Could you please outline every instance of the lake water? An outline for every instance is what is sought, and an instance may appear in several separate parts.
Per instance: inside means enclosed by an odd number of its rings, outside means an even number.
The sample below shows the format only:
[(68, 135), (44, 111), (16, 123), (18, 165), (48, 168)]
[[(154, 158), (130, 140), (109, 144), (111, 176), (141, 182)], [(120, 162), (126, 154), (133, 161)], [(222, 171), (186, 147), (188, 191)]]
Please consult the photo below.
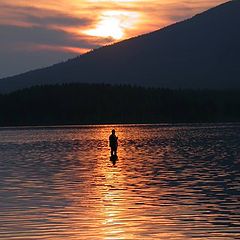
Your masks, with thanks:
[[(240, 125), (236, 124), (229, 125), (130, 125), (33, 128), (0, 128), (0, 240), (16, 240), (89, 240), (172, 239), (176, 240), (201, 239), (240, 239)], [(115, 163), (110, 161), (110, 154), (108, 144), (108, 136), (114, 126), (119, 139), (118, 159)]]

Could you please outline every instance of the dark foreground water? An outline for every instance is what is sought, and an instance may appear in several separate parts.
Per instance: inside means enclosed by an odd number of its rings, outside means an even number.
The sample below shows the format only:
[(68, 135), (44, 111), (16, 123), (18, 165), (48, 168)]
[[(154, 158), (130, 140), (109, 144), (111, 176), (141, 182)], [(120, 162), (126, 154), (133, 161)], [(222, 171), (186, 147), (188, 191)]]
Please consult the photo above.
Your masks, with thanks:
[(225, 239), (240, 239), (240, 125), (191, 125), (186, 126), (156, 125), (134, 125), (126, 126), (116, 125), (115, 128), (120, 141), (118, 159), (115, 164), (109, 159), (108, 137), (113, 126), (90, 126), (70, 128), (36, 128), (14, 129), (0, 129), (0, 240), (7, 240), (81, 240), (154, 239)]

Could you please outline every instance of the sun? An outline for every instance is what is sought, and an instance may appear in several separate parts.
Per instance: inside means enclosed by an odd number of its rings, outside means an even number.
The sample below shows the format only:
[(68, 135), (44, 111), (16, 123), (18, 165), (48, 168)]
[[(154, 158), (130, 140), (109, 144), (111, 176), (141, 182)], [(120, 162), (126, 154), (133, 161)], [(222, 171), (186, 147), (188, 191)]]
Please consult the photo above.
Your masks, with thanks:
[(89, 34), (87, 35), (102, 37), (112, 37), (112, 38), (117, 40), (122, 38), (124, 34), (124, 29), (121, 27), (120, 20), (116, 18), (105, 18), (107, 19), (102, 19), (97, 25), (95, 29), (91, 29), (86, 31), (85, 33)]
[(123, 38), (124, 38), (125, 32), (126, 30), (130, 28), (135, 24), (138, 17), (137, 13), (130, 12), (114, 11), (107, 11), (102, 13), (99, 20), (94, 29), (85, 30), (84, 33), (91, 36), (102, 37), (109, 37), (114, 39), (115, 40), (119, 40)]

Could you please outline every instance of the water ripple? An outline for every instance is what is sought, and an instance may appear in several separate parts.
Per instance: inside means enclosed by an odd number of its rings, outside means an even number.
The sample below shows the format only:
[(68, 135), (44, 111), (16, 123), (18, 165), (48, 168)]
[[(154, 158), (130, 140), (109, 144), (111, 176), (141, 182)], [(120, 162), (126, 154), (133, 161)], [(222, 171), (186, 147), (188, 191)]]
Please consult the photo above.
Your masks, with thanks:
[[(240, 125), (128, 125), (39, 128), (5, 129), (0, 130), (0, 239), (7, 240), (57, 240), (66, 239), (70, 240), (89, 239), (93, 240), (112, 239), (171, 239), (175, 240), (190, 239), (202, 239), (225, 240), (240, 239), (240, 209), (239, 204), (240, 196), (239, 192), (240, 176)], [(109, 159), (108, 136), (114, 126), (119, 137), (119, 146), (118, 159), (114, 165)]]

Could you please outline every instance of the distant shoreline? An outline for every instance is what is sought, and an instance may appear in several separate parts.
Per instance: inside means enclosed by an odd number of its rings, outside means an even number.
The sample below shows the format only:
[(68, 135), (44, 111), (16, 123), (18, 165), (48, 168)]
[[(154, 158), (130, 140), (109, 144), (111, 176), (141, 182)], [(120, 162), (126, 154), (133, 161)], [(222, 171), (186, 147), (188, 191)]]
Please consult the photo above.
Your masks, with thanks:
[(151, 126), (156, 127), (158, 126), (161, 127), (207, 127), (236, 126), (240, 126), (240, 122), (220, 122), (210, 123), (204, 122), (206, 123), (130, 123), (102, 124), (86, 124), (66, 125), (47, 125), (43, 126), (39, 125), (25, 126), (0, 126), (0, 131), (3, 130), (18, 130), (39, 129), (71, 129), (88, 128), (109, 127), (122, 127), (120, 126), (127, 127)]
[(235, 123), (240, 122), (240, 90), (186, 90), (180, 89), (176, 90), (155, 88), (149, 88), (127, 85), (89, 84), (76, 84), (53, 85), (39, 86), (17, 91), (9, 94), (0, 95), (0, 110), (1, 108), (0, 123), (0, 127), (35, 126), (89, 125), (128, 124), (171, 124), (194, 123)]

